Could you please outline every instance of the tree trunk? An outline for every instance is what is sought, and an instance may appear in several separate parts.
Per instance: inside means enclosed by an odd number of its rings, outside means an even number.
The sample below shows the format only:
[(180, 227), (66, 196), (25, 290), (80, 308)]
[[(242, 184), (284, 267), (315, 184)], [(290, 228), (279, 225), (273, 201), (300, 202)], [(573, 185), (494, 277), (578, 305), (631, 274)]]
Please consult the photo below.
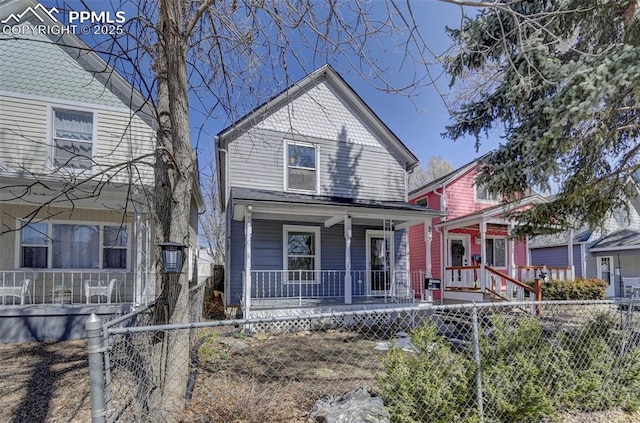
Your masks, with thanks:
[[(157, 228), (156, 242), (171, 241), (189, 245), (189, 222), (194, 162), (190, 139), (186, 63), (186, 38), (182, 31), (182, 18), (178, 1), (161, 0), (158, 36), (158, 48), (155, 66), (158, 77), (158, 130), (155, 183)], [(189, 366), (189, 332), (185, 330), (163, 332), (157, 348), (156, 358), (161, 366), (159, 375), (161, 391), (155, 420), (171, 422), (180, 420), (184, 409)], [(160, 272), (161, 263), (157, 259), (158, 300), (154, 319), (156, 323), (184, 323), (189, 320), (188, 281), (187, 271), (169, 277)]]

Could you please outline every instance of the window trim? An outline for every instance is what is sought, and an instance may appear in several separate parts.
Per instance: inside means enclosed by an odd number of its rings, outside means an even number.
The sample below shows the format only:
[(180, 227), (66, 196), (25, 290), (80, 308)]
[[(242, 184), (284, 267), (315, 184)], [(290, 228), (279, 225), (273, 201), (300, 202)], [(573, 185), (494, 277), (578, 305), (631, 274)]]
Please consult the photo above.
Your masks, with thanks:
[(415, 201), (415, 205), (424, 206), (428, 208), (429, 207), (428, 202), (428, 196), (425, 196), (416, 200)]
[(97, 110), (89, 108), (80, 108), (73, 106), (61, 104), (48, 104), (47, 107), (47, 144), (48, 150), (45, 165), (47, 169), (54, 171), (61, 171), (73, 173), (95, 173), (96, 164), (92, 163), (91, 167), (86, 169), (76, 169), (69, 167), (57, 167), (55, 164), (55, 111), (60, 110), (82, 113), (90, 113), (92, 116), (92, 155), (91, 157), (94, 161), (97, 154), (97, 126), (98, 114)]
[[(54, 272), (77, 271), (95, 272), (108, 271), (113, 271), (130, 272), (132, 259), (132, 223), (93, 221), (67, 220), (45, 220), (30, 222), (33, 223), (43, 223), (47, 224), (47, 235), (48, 239), (45, 247), (47, 248), (47, 267), (41, 268), (22, 267), (22, 258), (21, 227), (25, 224), (30, 223), (17, 218), (16, 225), (14, 267), (17, 269), (32, 269), (36, 271), (50, 271)], [(97, 226), (99, 227), (99, 267), (95, 268), (52, 268), (53, 256), (52, 242), (53, 228), (54, 224)], [(126, 268), (104, 268), (104, 226), (123, 226), (127, 229), (126, 264)]]
[[(290, 139), (284, 139), (283, 157), (284, 191), (286, 192), (319, 194), (320, 190), (320, 154), (318, 145), (312, 143)], [(310, 190), (291, 188), (289, 186), (289, 154), (288, 156), (289, 145), (291, 145), (314, 148), (315, 152), (315, 161), (316, 185), (314, 190)], [(300, 168), (303, 169), (311, 170), (311, 168)]]
[[(474, 181), (474, 198), (476, 202), (478, 202), (496, 204), (500, 202), (500, 195), (498, 194), (492, 194), (485, 188), (479, 187), (477, 181)], [(492, 198), (482, 199), (478, 197), (478, 193), (482, 191), (486, 191), (488, 197), (495, 196), (496, 198), (497, 199)]]
[(283, 261), (283, 276), (282, 280), (283, 284), (303, 285), (316, 284), (320, 284), (320, 280), (317, 279), (304, 281), (288, 281), (288, 259), (289, 257), (288, 252), (288, 236), (289, 232), (304, 232), (313, 233), (315, 236), (315, 241), (314, 270), (317, 274), (321, 269), (320, 263), (321, 259), (321, 226), (283, 225), (283, 241), (282, 245)]
[[(495, 240), (502, 240), (504, 243), (505, 258), (504, 259), (504, 265), (497, 265), (491, 264), (491, 266), (500, 269), (504, 269), (508, 268), (508, 258), (509, 256), (508, 251), (508, 247), (507, 238), (503, 237), (486, 237), (485, 239), (485, 250), (488, 251), (488, 247), (486, 244), (489, 240), (493, 240), (493, 248), (492, 255), (495, 260)], [(484, 262), (487, 263), (487, 261)]]

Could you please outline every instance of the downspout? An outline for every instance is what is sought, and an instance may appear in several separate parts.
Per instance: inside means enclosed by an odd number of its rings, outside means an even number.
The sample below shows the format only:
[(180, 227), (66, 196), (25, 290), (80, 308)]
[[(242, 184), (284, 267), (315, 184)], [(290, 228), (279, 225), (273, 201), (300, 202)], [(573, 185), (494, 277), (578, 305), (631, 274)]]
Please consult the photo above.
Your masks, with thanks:
[[(442, 228), (436, 228), (436, 229), (440, 234), (441, 253), (440, 256), (440, 281), (440, 303), (444, 305), (444, 297), (443, 293), (444, 289), (445, 267), (445, 254), (447, 254), (446, 247), (446, 242)], [(440, 211), (446, 213), (446, 197), (445, 184), (443, 183), (440, 187), (442, 192), (438, 193), (437, 189), (433, 192), (440, 197)], [(441, 222), (446, 221), (446, 215), (441, 217)]]
[[(229, 157), (227, 149), (220, 148), (220, 140), (219, 136), (214, 136), (214, 145), (217, 150), (225, 154), (224, 187), (224, 199), (223, 197), (224, 204), (220, 204), (225, 207), (225, 224), (226, 228), (225, 235), (225, 250), (224, 271), (225, 285), (227, 285), (226, 282), (230, 276), (231, 262), (231, 253), (230, 249), (231, 241), (231, 223), (232, 215), (229, 209), (230, 188), (229, 179)], [(225, 292), (222, 298), (225, 300), (223, 305), (226, 307), (231, 301), (230, 284), (225, 287)]]

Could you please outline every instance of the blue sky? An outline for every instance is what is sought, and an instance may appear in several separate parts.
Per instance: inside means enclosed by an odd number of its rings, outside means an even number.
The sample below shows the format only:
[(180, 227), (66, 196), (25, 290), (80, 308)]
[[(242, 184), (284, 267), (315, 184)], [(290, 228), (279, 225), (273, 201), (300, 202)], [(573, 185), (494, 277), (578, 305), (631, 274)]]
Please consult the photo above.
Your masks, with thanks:
[[(374, 88), (347, 65), (338, 61), (334, 66), (363, 99), (377, 114), (415, 154), (424, 165), (430, 156), (440, 156), (452, 163), (455, 168), (465, 164), (482, 154), (497, 147), (499, 142), (498, 135), (483, 140), (478, 152), (475, 148), (475, 139), (471, 138), (462, 139), (455, 142), (440, 136), (449, 122), (449, 114), (436, 88), (432, 86), (423, 87), (410, 99), (403, 95), (391, 94)], [(414, 16), (429, 47), (437, 54), (444, 53), (452, 44), (445, 32), (445, 26), (456, 27), (460, 26), (461, 14), (460, 7), (435, 0), (425, 0), (412, 3)], [(208, 139), (212, 139), (214, 135), (231, 123), (225, 119), (209, 119), (205, 124), (198, 145), (200, 160), (205, 160), (209, 153)], [(442, 74), (442, 69), (438, 64), (430, 67), (432, 76), (441, 76), (436, 83), (442, 93), (448, 93), (449, 76)], [(401, 63), (402, 56), (399, 52), (395, 57), (391, 54), (385, 54), (385, 59), (391, 68)], [(385, 11), (385, 4), (380, 0), (374, 0), (372, 4), (375, 13)], [(200, 128), (200, 121), (195, 113), (192, 134), (194, 142)], [(291, 76), (295, 81), (305, 75), (292, 70)], [(405, 66), (401, 73), (409, 74), (415, 71), (412, 67)], [(423, 77), (426, 71), (424, 69), (418, 70), (418, 77)], [(402, 81), (404, 75), (398, 75), (398, 80)], [(466, 9), (467, 14), (475, 11)]]
[[(449, 122), (449, 117), (446, 106), (434, 86), (424, 86), (410, 99), (403, 95), (394, 95), (379, 90), (363, 79), (346, 63), (338, 60), (332, 64), (363, 99), (412, 151), (424, 164), (430, 156), (440, 156), (452, 163), (455, 168), (498, 146), (498, 134), (483, 140), (479, 152), (475, 148), (475, 140), (471, 138), (454, 141), (443, 138), (441, 134)], [(449, 48), (451, 43), (445, 32), (445, 26), (459, 27), (461, 19), (461, 7), (435, 0), (419, 0), (411, 3), (413, 15), (428, 46), (435, 54), (442, 54)], [(192, 142), (198, 149), (201, 167), (211, 162), (213, 139), (218, 132), (230, 124), (229, 120), (224, 116), (219, 115), (203, 119), (198, 103), (192, 99)], [(406, 65), (400, 69), (402, 54), (384, 53), (385, 65), (389, 66), (391, 74), (402, 84), (414, 71), (418, 78), (425, 76), (426, 69)], [(93, 11), (123, 9), (130, 15), (135, 14), (135, 3), (106, 2), (93, 0), (84, 3)], [(449, 76), (442, 75), (442, 69), (438, 64), (429, 67), (432, 76), (440, 76), (436, 83), (442, 93), (448, 93)], [(369, 4), (375, 16), (381, 17), (386, 13), (387, 5), (383, 0), (371, 0)], [(86, 10), (80, 1), (62, 1), (68, 10)], [(304, 77), (304, 71), (293, 66), (289, 71), (291, 80), (296, 80)], [(309, 57), (313, 55), (312, 51), (299, 53)], [(260, 103), (268, 99), (266, 97), (254, 101)], [(466, 13), (474, 13), (474, 10), (465, 9)], [(286, 88), (280, 85), (276, 91)], [(59, 2), (42, 1), (46, 4)], [(393, 40), (387, 40), (390, 47)], [(318, 67), (322, 64), (315, 61)]]

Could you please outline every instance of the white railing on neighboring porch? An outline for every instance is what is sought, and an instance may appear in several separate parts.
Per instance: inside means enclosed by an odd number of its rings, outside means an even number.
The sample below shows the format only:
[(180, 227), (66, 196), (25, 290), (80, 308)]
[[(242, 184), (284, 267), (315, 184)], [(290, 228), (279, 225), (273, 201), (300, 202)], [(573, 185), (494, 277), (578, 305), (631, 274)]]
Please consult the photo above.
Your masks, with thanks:
[[(0, 305), (42, 305), (65, 304), (95, 304), (136, 303), (136, 299), (144, 296), (143, 287), (136, 287), (134, 281), (134, 274), (120, 271), (81, 271), (67, 270), (63, 271), (39, 270), (17, 270), (13, 271), (0, 271)], [(15, 295), (17, 290), (23, 290), (22, 295)], [(145, 276), (143, 280), (153, 280)]]
[(570, 267), (561, 267), (545, 266), (539, 265), (541, 266), (517, 266), (517, 272), (516, 279), (526, 282), (533, 281), (540, 278), (542, 273), (546, 270), (545, 278), (547, 281), (552, 280), (574, 280), (574, 270)]
[[(316, 271), (298, 270), (294, 271), (280, 270), (251, 270), (251, 295), (253, 299), (300, 299), (344, 298), (345, 294), (345, 280), (346, 270), (326, 270)], [(409, 283), (408, 272), (397, 271), (392, 273), (387, 271), (379, 271), (351, 270), (351, 287), (352, 297), (379, 297), (401, 302), (413, 301), (413, 292)], [(245, 275), (243, 271), (243, 286), (245, 283)], [(369, 274), (371, 279), (367, 280)]]

